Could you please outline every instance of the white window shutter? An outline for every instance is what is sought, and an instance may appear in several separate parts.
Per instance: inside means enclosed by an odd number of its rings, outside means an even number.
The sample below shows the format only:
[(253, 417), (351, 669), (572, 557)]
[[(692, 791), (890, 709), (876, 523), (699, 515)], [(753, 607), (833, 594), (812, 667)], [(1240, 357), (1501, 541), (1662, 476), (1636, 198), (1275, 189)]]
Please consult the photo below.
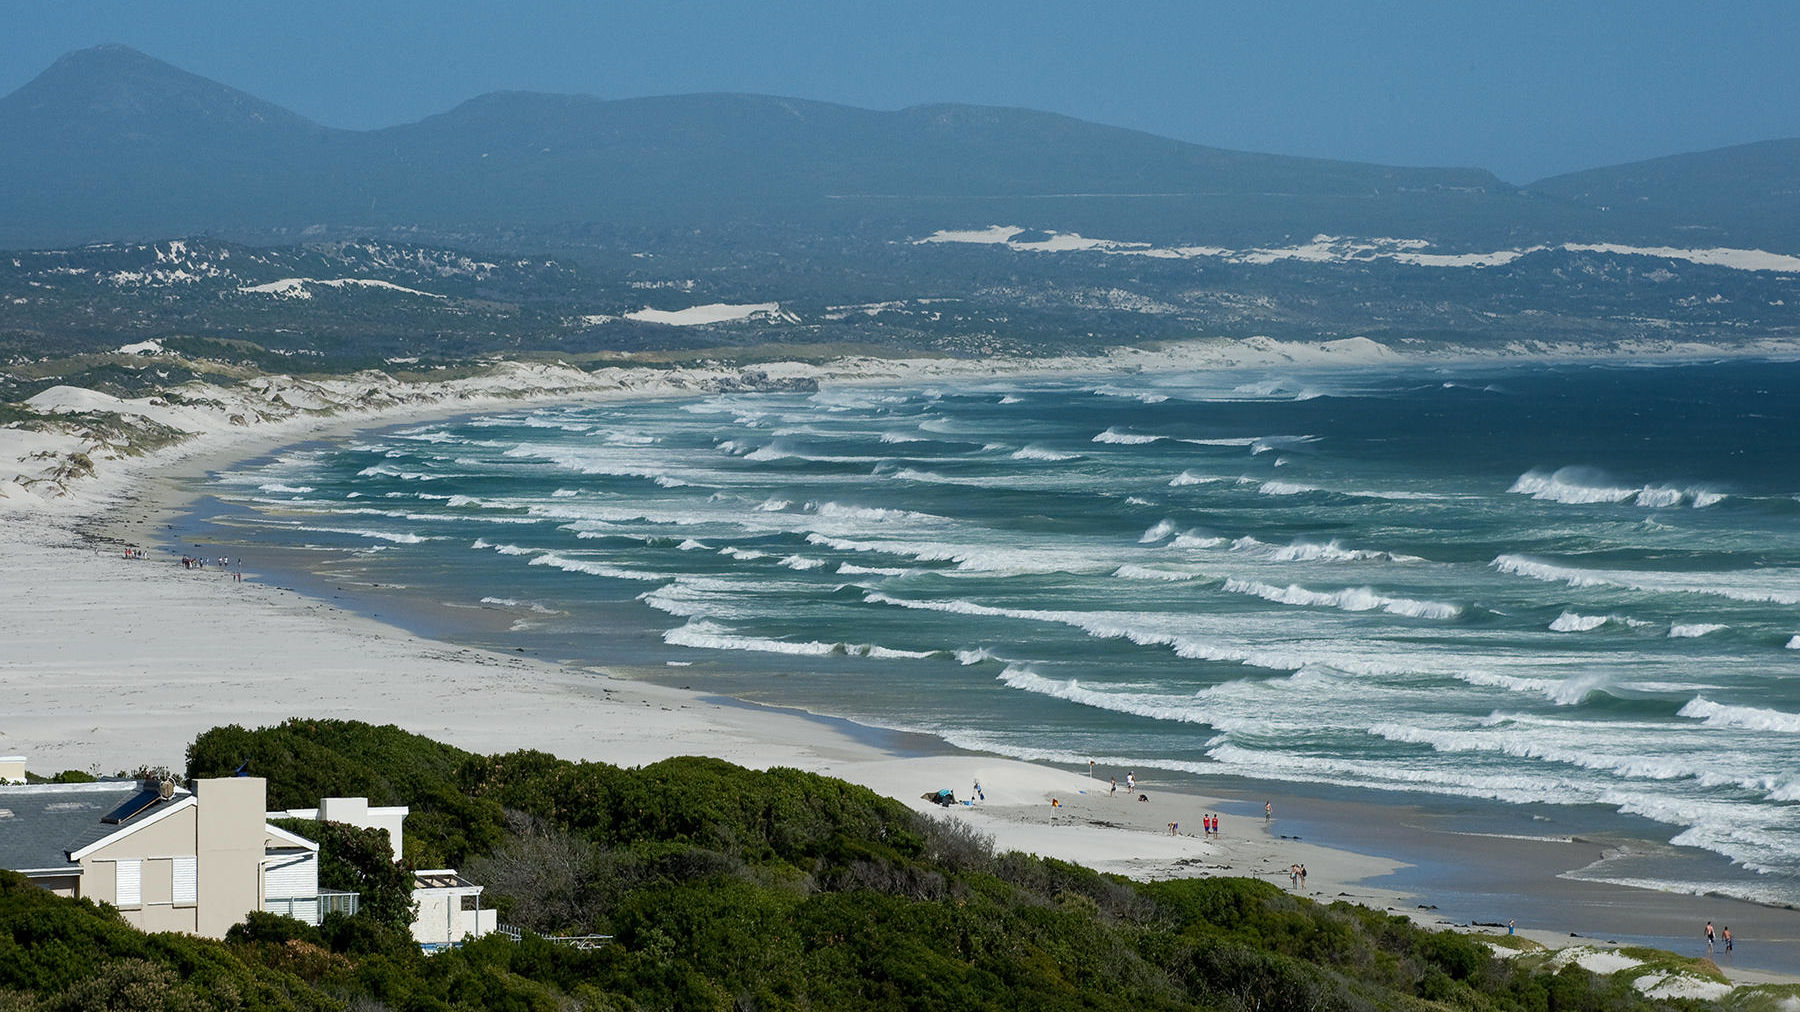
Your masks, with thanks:
[(118, 860), (116, 864), (116, 879), (115, 902), (119, 907), (140, 906), (142, 902), (141, 889), (141, 860)]
[(197, 903), (197, 857), (189, 856), (178, 856), (173, 859), (173, 903), (180, 905), (193, 904)]

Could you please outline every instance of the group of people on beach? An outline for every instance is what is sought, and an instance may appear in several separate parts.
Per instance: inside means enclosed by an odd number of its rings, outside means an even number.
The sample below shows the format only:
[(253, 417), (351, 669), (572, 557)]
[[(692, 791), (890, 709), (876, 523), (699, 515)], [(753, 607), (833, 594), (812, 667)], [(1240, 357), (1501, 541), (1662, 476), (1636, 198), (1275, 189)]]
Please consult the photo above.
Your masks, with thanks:
[(1307, 873), (1306, 865), (1295, 863), (1290, 866), (1290, 877), (1291, 885), (1295, 888), (1304, 889)]
[[(220, 556), (209, 560), (202, 556), (194, 556), (184, 555), (181, 560), (184, 569), (206, 569), (209, 563), (218, 569), (223, 570), (229, 569), (231, 561), (228, 557)], [(234, 581), (242, 582), (241, 560), (239, 560), (239, 569), (233, 573)]]

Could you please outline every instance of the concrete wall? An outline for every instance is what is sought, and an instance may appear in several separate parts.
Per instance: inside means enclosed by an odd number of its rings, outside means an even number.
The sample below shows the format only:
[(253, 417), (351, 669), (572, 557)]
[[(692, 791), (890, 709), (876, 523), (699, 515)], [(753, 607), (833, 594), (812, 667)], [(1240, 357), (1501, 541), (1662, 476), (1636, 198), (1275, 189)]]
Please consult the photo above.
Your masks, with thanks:
[(197, 834), (199, 915), (195, 932), (221, 938), (232, 925), (242, 920), (247, 912), (262, 909), (263, 902), (261, 867), (265, 851), (266, 780), (254, 776), (198, 780), (194, 786), (198, 804)]

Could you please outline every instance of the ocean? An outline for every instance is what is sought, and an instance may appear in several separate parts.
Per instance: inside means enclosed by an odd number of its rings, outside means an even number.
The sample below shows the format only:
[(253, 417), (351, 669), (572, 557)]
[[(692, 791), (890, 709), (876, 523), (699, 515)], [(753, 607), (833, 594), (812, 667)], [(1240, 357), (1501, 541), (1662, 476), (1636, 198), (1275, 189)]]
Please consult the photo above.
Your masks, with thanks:
[(1554, 836), (1576, 825), (1610, 831), (1608, 857), (1570, 876), (1778, 904), (1800, 904), (1800, 403), (1800, 363), (1731, 360), (1685, 364), (1575, 363), (1038, 377), (522, 408), (301, 446), (216, 476), (216, 506), (182, 531), (188, 550), (304, 568), (318, 588), (382, 589), (387, 609), (434, 615), (432, 632), (941, 738), (963, 749), (1158, 775), (1483, 807), (1483, 824)]

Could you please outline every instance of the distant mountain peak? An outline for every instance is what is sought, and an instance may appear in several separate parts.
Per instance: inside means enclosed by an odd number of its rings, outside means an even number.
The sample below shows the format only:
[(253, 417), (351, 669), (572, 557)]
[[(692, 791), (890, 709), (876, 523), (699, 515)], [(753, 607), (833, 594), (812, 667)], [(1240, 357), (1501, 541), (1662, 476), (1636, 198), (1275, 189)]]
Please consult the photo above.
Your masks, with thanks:
[(38, 121), (47, 125), (103, 124), (110, 130), (188, 133), (199, 130), (211, 133), (235, 130), (323, 130), (318, 125), (295, 113), (218, 82), (181, 69), (122, 43), (109, 43), (67, 53), (31, 81), (0, 100), (0, 121)]

